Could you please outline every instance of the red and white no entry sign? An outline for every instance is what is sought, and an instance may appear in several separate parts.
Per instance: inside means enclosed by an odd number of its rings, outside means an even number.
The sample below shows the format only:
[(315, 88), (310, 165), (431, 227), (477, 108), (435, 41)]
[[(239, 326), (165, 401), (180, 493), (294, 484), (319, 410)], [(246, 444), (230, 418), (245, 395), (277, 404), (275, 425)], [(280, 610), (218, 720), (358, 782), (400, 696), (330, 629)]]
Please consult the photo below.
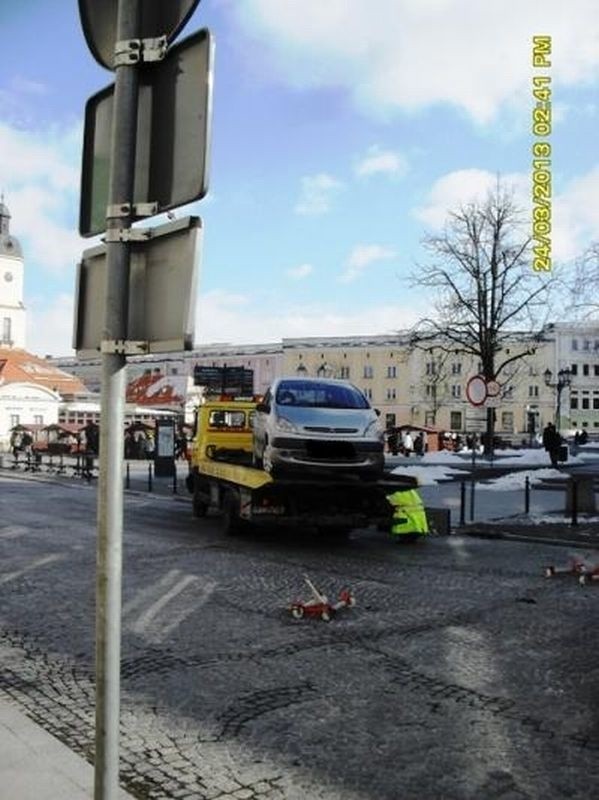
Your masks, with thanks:
[(466, 395), (469, 402), (475, 406), (482, 406), (485, 402), (487, 398), (487, 384), (485, 378), (479, 374), (470, 378), (466, 387)]

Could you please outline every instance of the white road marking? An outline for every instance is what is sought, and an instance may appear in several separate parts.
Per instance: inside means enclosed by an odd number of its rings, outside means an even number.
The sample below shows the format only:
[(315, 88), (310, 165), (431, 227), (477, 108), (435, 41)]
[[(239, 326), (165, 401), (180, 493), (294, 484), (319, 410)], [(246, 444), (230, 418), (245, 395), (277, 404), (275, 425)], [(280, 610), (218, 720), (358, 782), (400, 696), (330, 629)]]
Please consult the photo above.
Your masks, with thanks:
[[(217, 582), (209, 578), (203, 580), (198, 576), (189, 574), (185, 575), (176, 569), (168, 572), (159, 582), (141, 590), (123, 607), (123, 616), (136, 616), (129, 627), (133, 632), (155, 642), (159, 642), (179, 626), (185, 619), (206, 602), (217, 586)], [(194, 594), (193, 600), (187, 600), (185, 607), (178, 610), (169, 608), (168, 612), (163, 614), (167, 605), (169, 604), (190, 586), (193, 586)]]
[(67, 557), (65, 555), (56, 554), (54, 555), (45, 556), (31, 563), (27, 567), (0, 577), (0, 585), (3, 585), (22, 576), (33, 570), (59, 560), (63, 560)]

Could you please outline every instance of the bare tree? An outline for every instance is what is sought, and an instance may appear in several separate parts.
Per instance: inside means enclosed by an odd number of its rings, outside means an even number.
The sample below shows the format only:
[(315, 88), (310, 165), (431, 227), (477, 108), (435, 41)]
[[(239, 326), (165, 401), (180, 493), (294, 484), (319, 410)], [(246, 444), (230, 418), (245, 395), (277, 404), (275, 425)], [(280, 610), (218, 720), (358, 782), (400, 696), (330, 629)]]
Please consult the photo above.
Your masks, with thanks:
[[(429, 290), (435, 313), (417, 325), (412, 334), (412, 342), (418, 346), (434, 346), (448, 352), (469, 355), (479, 362), (481, 374), (488, 380), (501, 380), (501, 373), (509, 364), (532, 354), (547, 317), (549, 292), (552, 282), (551, 276), (533, 272), (530, 260), (530, 239), (524, 231), (522, 215), (511, 196), (498, 185), (483, 202), (470, 204), (450, 213), (443, 234), (426, 236), (423, 245), (430, 255), (429, 262), (419, 266), (412, 276), (412, 284)], [(490, 407), (487, 411), (486, 452), (492, 451), (495, 415)]]
[(570, 297), (568, 309), (569, 315), (582, 319), (589, 319), (596, 318), (599, 313), (599, 242), (594, 242), (587, 249), (580, 259), (576, 259), (568, 279), (566, 279), (566, 290)]

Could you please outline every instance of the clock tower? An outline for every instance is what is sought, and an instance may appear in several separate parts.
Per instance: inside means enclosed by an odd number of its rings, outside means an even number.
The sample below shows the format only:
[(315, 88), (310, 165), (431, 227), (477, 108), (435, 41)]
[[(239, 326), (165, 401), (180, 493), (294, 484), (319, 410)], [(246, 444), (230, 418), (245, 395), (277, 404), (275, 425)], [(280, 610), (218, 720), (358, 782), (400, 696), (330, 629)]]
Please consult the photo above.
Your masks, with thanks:
[(11, 235), (9, 230), (10, 214), (2, 196), (0, 200), (0, 347), (7, 347), (25, 349), (25, 307), (23, 301), (23, 289), (24, 263), (21, 246), (17, 238)]

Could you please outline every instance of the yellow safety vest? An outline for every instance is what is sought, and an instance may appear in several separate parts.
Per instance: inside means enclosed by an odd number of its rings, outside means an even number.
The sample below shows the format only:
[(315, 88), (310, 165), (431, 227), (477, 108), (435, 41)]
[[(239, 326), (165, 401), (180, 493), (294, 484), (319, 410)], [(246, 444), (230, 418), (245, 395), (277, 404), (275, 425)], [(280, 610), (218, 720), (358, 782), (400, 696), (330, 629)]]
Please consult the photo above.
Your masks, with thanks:
[(426, 535), (429, 531), (426, 514), (421, 497), (416, 489), (411, 489), (407, 490), (399, 490), (385, 497), (394, 508), (391, 530), (391, 535), (414, 534)]

